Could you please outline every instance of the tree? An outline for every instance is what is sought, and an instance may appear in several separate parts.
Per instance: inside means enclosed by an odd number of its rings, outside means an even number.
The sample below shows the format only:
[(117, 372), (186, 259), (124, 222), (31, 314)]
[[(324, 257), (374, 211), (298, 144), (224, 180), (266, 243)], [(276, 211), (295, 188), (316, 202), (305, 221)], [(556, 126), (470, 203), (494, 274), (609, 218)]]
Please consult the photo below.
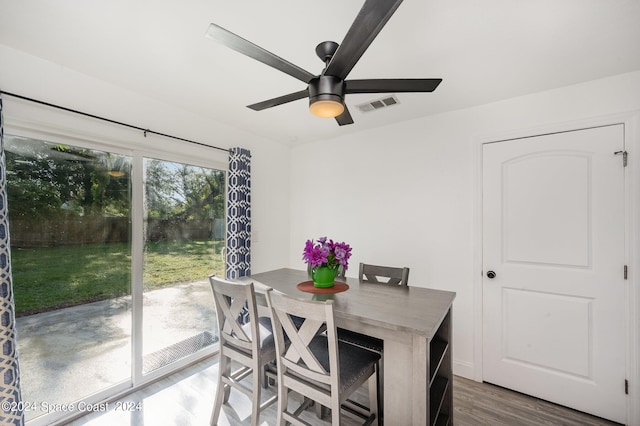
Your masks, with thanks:
[[(129, 216), (130, 194), (128, 179), (121, 179), (111, 176), (108, 171), (109, 161), (112, 155), (104, 152), (56, 144), (25, 138), (7, 136), (6, 147), (8, 202), (10, 216), (51, 219), (61, 215), (101, 215), (107, 212), (111, 215)], [(121, 161), (127, 157), (119, 156)]]
[[(6, 137), (8, 202), (11, 218), (26, 218), (32, 220), (54, 220), (71, 216), (110, 216), (129, 217), (131, 202), (131, 157), (101, 151), (11, 136)], [(146, 159), (144, 163), (145, 203), (147, 218), (161, 220), (174, 225), (201, 221), (208, 223), (224, 218), (225, 186), (225, 175), (223, 171), (154, 159)]]
[(149, 217), (160, 219), (170, 219), (178, 221), (201, 220), (224, 217), (224, 203), (225, 173), (219, 170), (157, 160), (148, 160), (145, 165), (145, 179), (146, 203)]

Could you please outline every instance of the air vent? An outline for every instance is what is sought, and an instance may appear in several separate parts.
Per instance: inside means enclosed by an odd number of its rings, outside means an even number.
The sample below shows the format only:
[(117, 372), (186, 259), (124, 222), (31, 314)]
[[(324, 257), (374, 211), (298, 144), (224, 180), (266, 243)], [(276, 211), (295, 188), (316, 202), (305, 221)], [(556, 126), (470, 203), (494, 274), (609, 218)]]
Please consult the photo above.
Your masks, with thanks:
[(384, 108), (398, 104), (399, 102), (396, 96), (392, 95), (365, 103), (357, 105), (358, 109), (363, 112), (368, 112)]

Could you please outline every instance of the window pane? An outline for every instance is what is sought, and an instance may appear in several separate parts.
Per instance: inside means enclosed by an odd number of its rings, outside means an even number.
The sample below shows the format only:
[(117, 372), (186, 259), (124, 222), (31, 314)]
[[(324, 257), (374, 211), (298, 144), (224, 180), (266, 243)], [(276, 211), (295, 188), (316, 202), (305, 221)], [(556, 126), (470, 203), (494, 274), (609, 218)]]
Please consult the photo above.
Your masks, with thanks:
[(145, 234), (143, 272), (144, 295), (143, 300), (143, 371), (147, 373), (169, 364), (216, 342), (215, 313), (208, 277), (211, 273), (224, 275), (224, 196), (225, 175), (223, 171), (154, 159), (144, 159), (145, 196)]
[[(9, 221), (13, 277), (22, 395), (24, 401), (59, 404), (75, 401), (130, 378), (131, 372), (131, 247), (130, 243), (131, 157), (107, 152), (13, 136), (5, 135)], [(42, 415), (44, 411), (26, 411), (27, 420)]]

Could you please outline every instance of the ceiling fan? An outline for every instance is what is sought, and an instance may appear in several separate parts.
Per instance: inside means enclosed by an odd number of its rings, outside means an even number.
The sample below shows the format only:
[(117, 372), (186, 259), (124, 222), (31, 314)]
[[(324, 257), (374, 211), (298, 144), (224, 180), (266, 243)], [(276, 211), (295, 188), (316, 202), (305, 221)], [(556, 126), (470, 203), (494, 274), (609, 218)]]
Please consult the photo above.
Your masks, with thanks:
[(213, 23), (209, 25), (206, 36), (238, 52), (250, 57), (298, 79), (308, 85), (306, 89), (247, 106), (258, 112), (259, 111), (296, 100), (309, 97), (309, 110), (316, 116), (335, 119), (340, 126), (350, 124), (354, 122), (344, 102), (345, 95), (355, 93), (427, 92), (433, 92), (443, 79), (380, 79), (344, 80), (403, 0), (366, 0), (347, 33), (341, 45), (329, 40), (316, 45), (316, 54), (325, 64), (324, 70), (317, 76), (248, 41), (241, 37)]

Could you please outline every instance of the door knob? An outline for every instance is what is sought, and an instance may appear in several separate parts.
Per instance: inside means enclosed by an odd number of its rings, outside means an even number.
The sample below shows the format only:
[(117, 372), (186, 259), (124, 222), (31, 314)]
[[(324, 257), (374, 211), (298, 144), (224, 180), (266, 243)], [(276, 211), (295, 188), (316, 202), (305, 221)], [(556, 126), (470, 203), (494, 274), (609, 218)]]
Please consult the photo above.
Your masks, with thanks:
[(487, 274), (486, 274), (489, 279), (492, 279), (496, 277), (496, 273), (493, 271), (488, 271)]

